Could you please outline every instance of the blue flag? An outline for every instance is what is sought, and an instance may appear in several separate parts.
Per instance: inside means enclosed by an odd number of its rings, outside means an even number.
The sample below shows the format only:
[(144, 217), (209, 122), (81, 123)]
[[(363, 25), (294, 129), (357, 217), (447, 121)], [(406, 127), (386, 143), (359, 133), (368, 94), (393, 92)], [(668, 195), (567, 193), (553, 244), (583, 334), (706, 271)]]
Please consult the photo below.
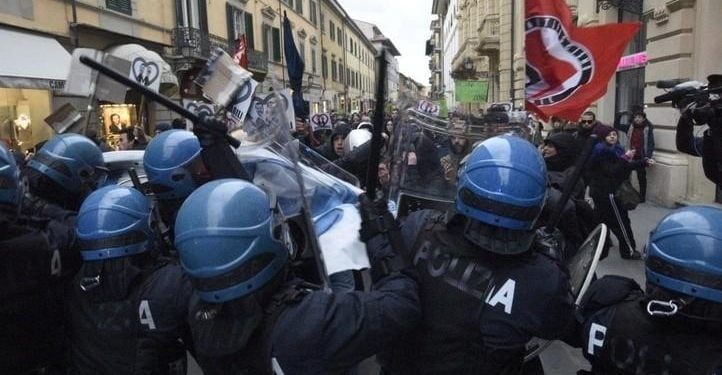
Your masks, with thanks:
[(307, 118), (309, 113), (309, 104), (303, 99), (302, 84), (305, 64), (296, 47), (293, 36), (289, 20), (284, 10), (284, 20), (283, 24), (284, 34), (284, 51), (288, 72), (290, 85), (293, 91), (292, 99), (295, 113), (297, 117)]

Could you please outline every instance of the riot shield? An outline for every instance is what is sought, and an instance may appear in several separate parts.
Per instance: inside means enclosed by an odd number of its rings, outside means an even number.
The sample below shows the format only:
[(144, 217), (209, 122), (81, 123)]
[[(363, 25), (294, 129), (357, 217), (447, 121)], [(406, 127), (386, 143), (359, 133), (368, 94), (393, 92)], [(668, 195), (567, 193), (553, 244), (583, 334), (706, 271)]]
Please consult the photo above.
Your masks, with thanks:
[[(595, 275), (596, 269), (608, 235), (608, 227), (604, 224), (600, 224), (591, 233), (573, 256), (565, 261), (569, 273), (571, 290), (574, 298), (574, 303), (578, 306), (582, 298), (589, 287)], [(550, 345), (551, 341), (534, 338), (527, 345), (527, 353), (524, 361), (528, 361), (536, 357)]]
[(608, 227), (604, 224), (599, 224), (592, 232), (580, 247), (576, 254), (566, 261), (570, 277), (570, 283), (575, 300), (575, 304), (579, 304), (583, 296), (592, 282), (602, 252), (608, 235)]
[(526, 124), (508, 122), (508, 115), (501, 120), (493, 120), (497, 117), (453, 116), (447, 120), (423, 113), (414, 108), (404, 111), (401, 121), (394, 127), (390, 151), (390, 157), (386, 162), (391, 164), (390, 182), (387, 195), (391, 206), (397, 217), (403, 218), (412, 212), (422, 209), (431, 209), (444, 210), (452, 206), (455, 196), (458, 173), (463, 165), (464, 160), (476, 144), (490, 137), (510, 133), (526, 137), (529, 133)]

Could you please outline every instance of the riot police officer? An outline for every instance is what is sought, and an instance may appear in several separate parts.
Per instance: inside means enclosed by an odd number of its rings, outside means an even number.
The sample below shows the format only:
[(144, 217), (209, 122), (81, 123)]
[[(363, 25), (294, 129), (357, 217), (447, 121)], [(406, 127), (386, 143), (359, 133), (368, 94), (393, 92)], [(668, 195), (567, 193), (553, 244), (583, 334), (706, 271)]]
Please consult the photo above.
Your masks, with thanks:
[(319, 374), (338, 373), (371, 356), (391, 343), (392, 339), (413, 327), (420, 317), (415, 280), (384, 240), (372, 239), (368, 245), (373, 273), (373, 291), (333, 294), (317, 291), (290, 273), (288, 230), (264, 192), (250, 183), (235, 179), (224, 179), (207, 183), (191, 194), (182, 205), (177, 217), (175, 242), (183, 268), (193, 281), (196, 291), (190, 305), (189, 317), (196, 357), (205, 374), (288, 374)]
[(189, 342), (186, 320), (188, 302), (192, 291), (191, 283), (179, 266), (158, 257), (153, 249), (152, 232), (149, 224), (150, 206), (146, 197), (135, 189), (109, 185), (93, 193), (85, 200), (79, 211), (76, 229), (83, 264), (72, 286), (72, 299), (70, 305), (72, 368), (74, 374), (185, 374), (185, 343)]
[(592, 373), (598, 374), (711, 374), (722, 365), (722, 257), (722, 209), (704, 206), (693, 206), (676, 210), (663, 218), (650, 235), (645, 263), (647, 284), (645, 294), (634, 280), (615, 276), (607, 276), (595, 282), (585, 295), (581, 305), (581, 344), (584, 355), (592, 363)]
[(191, 132), (183, 130), (171, 130), (162, 133), (151, 140), (144, 153), (143, 162), (150, 188), (156, 200), (154, 230), (163, 239), (162, 244), (172, 247), (173, 239), (173, 227), (177, 212), (185, 198), (199, 186), (210, 179), (209, 173), (206, 168), (201, 157), (201, 146), (197, 137)]
[(0, 374), (20, 374), (31, 371), (42, 371), (51, 374), (64, 369), (64, 335), (65, 320), (63, 314), (64, 290), (63, 285), (77, 270), (80, 264), (80, 257), (74, 248), (75, 238), (71, 225), (75, 218), (74, 214), (57, 208), (52, 208), (64, 221), (37, 216), (30, 217), (19, 215), (23, 194), (19, 182), (19, 173), (14, 156), (0, 142), (0, 300)]
[(29, 184), (29, 198), (23, 202), (23, 211), (29, 214), (55, 215), (48, 203), (58, 206), (71, 211), (77, 211), (85, 197), (104, 183), (107, 176), (107, 171), (100, 148), (91, 140), (84, 136), (77, 134), (60, 134), (49, 140), (27, 164), (24, 172)]
[(532, 337), (554, 339), (562, 336), (572, 319), (572, 302), (568, 277), (556, 259), (537, 250), (535, 224), (543, 208), (547, 189), (545, 163), (532, 144), (521, 138), (507, 135), (487, 139), (474, 149), (461, 170), (457, 186), (454, 210), (445, 213), (431, 210), (415, 211), (405, 219), (401, 228), (403, 240), (410, 252), (406, 254), (419, 273), (419, 293), (423, 314), (422, 323), (408, 335), (402, 337), (392, 350), (379, 355), (385, 374), (509, 374), (521, 372), (526, 344)]

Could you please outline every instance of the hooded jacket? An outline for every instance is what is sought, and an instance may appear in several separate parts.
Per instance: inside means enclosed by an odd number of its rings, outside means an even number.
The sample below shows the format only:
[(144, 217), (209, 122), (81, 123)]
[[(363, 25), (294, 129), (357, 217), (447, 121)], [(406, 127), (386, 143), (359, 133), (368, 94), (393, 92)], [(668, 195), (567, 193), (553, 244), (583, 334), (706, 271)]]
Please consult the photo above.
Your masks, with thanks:
[(347, 124), (338, 122), (334, 128), (331, 135), (323, 146), (319, 148), (318, 152), (324, 157), (330, 161), (334, 161), (339, 158), (339, 157), (334, 150), (334, 140), (339, 136), (346, 138), (351, 130), (351, 129)]

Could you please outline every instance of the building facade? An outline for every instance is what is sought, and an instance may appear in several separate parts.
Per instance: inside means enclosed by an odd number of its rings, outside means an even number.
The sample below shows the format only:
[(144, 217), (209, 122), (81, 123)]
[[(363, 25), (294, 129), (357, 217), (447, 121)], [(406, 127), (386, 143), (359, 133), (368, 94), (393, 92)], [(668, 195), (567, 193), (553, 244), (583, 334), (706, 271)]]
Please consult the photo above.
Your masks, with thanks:
[(388, 63), (387, 74), (387, 81), (386, 85), (387, 89), (387, 100), (393, 103), (398, 99), (399, 87), (399, 65), (397, 57), (402, 55), (390, 39), (386, 37), (376, 25), (364, 21), (354, 20), (369, 41), (370, 40), (378, 52), (385, 48), (390, 58)]
[[(172, 43), (171, 33), (175, 23), (174, 5), (171, 0), (158, 1), (116, 0), (99, 1), (79, 0), (70, 2), (61, 0), (8, 0), (0, 2), (0, 36), (9, 39), (1, 42), (6, 56), (0, 64), (0, 137), (12, 146), (21, 149), (28, 149), (54, 135), (43, 119), (68, 102), (87, 116), (86, 128), (96, 129), (103, 120), (98, 102), (91, 99), (63, 96), (63, 90), (70, 63), (69, 51), (77, 47), (95, 48), (112, 54), (129, 51), (118, 47), (125, 44), (136, 44), (141, 51), (145, 49), (161, 56)], [(171, 118), (168, 112), (160, 110), (154, 104), (140, 105), (131, 92), (123, 110), (135, 112), (128, 120), (135, 122), (144, 117), (150, 122), (162, 121)], [(161, 74), (161, 82), (167, 84), (165, 92), (172, 94), (177, 92), (177, 81), (172, 74)], [(24, 115), (30, 122), (16, 121)]]
[(0, 138), (17, 148), (26, 149), (53, 136), (53, 130), (45, 124), (44, 118), (68, 102), (87, 116), (85, 129), (104, 133), (104, 106), (114, 111), (123, 111), (125, 123), (143, 124), (151, 135), (155, 124), (172, 120), (176, 115), (130, 91), (124, 103), (111, 105), (94, 99), (64, 96), (63, 89), (70, 62), (70, 52), (77, 47), (93, 48), (113, 54), (130, 53), (123, 45), (134, 44), (133, 53), (154, 54), (162, 68), (160, 92), (177, 100), (203, 100), (203, 94), (193, 81), (214, 48), (221, 48), (232, 54), (237, 48), (240, 35), (246, 34), (250, 70), (261, 84), (260, 91), (268, 91), (274, 82), (287, 87), (288, 83), (283, 48), (283, 15), (287, 14), (292, 26), (295, 44), (306, 64), (303, 84), (304, 96), (311, 104), (312, 111), (319, 112), (335, 109), (343, 112), (367, 109), (373, 105), (375, 73), (375, 47), (336, 0), (230, 0), (220, 1), (198, 0), (74, 0), (2, 0), (0, 4), (0, 35), (6, 58), (0, 64)]
[[(523, 0), (508, 1), (494, 0), (435, 0), (431, 12), (438, 16), (438, 21), (431, 21), (432, 36), (427, 43), (427, 53), (431, 58), (430, 62), (432, 93), (443, 91), (450, 109), (473, 113), (486, 108), (490, 102), (513, 102), (515, 107), (519, 108), (523, 107), (524, 63)], [(483, 99), (463, 102), (456, 97), (455, 88), (458, 83), (467, 81), (486, 81), (488, 89), (485, 95), (474, 95)], [(435, 47), (437, 39), (440, 46), (439, 52)]]
[(580, 26), (631, 21), (642, 22), (642, 29), (636, 39), (632, 41), (619, 65), (616, 76), (610, 81), (607, 94), (592, 107), (602, 121), (610, 124), (623, 121), (624, 113), (639, 105), (644, 107), (649, 120), (654, 124), (656, 145), (654, 156), (658, 164), (648, 169), (648, 200), (671, 208), (679, 204), (722, 202), (722, 195), (717, 187), (705, 178), (702, 168), (701, 159), (679, 153), (675, 146), (676, 126), (680, 113), (669, 104), (654, 104), (654, 97), (664, 92), (656, 87), (656, 81), (670, 79), (692, 79), (705, 82), (708, 75), (721, 73), (722, 46), (719, 42), (722, 26), (718, 21), (722, 14), (722, 4), (715, 0), (654, 0), (616, 1), (572, 0), (570, 4)]

